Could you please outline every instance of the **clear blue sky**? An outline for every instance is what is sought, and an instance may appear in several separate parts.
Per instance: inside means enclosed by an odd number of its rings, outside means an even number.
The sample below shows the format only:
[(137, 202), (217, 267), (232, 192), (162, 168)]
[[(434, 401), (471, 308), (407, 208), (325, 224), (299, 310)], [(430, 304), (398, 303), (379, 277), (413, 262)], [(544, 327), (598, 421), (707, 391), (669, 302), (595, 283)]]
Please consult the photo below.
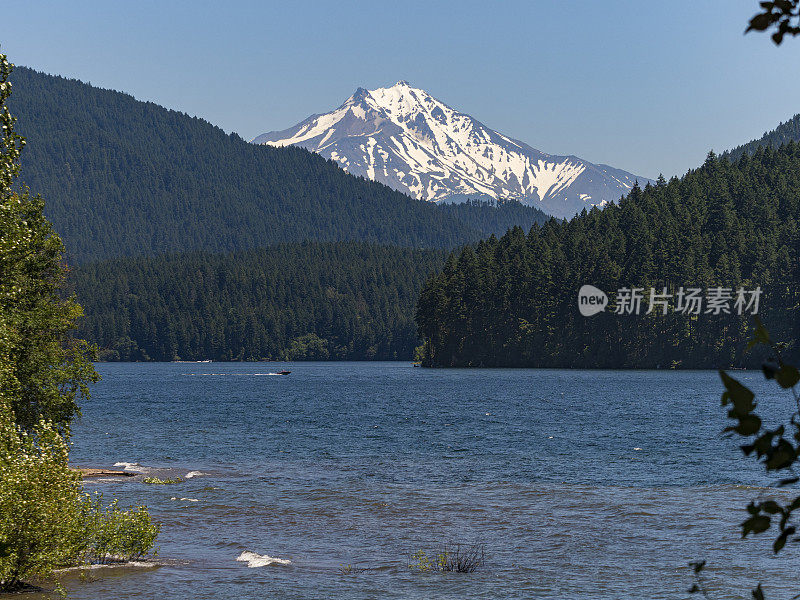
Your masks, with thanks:
[(404, 79), (500, 131), (552, 154), (573, 154), (647, 176), (680, 174), (701, 163), (710, 148), (720, 151), (751, 139), (800, 111), (800, 39), (789, 39), (777, 49), (765, 35), (742, 33), (757, 6), (756, 0), (538, 0), (494, 2), (375, 1), (367, 2), (243, 2), (91, 1), (49, 2), (5, 0), (0, 47), (14, 63), (80, 79), (199, 116), (250, 139), (263, 132), (289, 127), (310, 114), (334, 109), (359, 86), (374, 88)]

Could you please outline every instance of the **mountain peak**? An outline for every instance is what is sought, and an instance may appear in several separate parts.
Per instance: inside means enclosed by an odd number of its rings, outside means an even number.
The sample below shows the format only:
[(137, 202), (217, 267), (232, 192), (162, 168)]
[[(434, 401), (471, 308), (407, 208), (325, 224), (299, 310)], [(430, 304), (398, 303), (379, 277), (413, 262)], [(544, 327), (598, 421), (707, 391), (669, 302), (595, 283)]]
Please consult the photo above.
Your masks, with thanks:
[(455, 110), (424, 91), (413, 87), (404, 79), (391, 86), (369, 90), (358, 88), (353, 96), (338, 108), (326, 114), (314, 115), (290, 129), (258, 135), (252, 142), (276, 146), (299, 145), (335, 161), (345, 170), (355, 175), (378, 181), (419, 199), (433, 201), (457, 201), (468, 198), (515, 199), (560, 217), (570, 217), (584, 208), (616, 201), (633, 187), (636, 176), (614, 168), (590, 163), (574, 156), (552, 156), (488, 128), (472, 117)]
[(353, 94), (349, 100), (352, 101), (360, 101), (364, 99), (370, 93), (367, 89), (362, 87), (358, 87)]

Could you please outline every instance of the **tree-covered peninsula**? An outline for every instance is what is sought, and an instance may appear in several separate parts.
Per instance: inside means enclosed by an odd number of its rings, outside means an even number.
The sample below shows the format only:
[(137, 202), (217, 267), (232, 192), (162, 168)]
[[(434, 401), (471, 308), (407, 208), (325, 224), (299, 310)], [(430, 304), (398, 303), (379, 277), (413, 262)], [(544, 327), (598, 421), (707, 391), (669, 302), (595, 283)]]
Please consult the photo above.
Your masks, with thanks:
[[(800, 217), (800, 145), (790, 142), (778, 148), (762, 147), (752, 153), (742, 152), (734, 162), (710, 154), (704, 165), (682, 177), (634, 190), (618, 204), (585, 212), (568, 222), (551, 221), (526, 232), (516, 227), (500, 238), (493, 237), (451, 253), (441, 271), (426, 282), (418, 304), (416, 318), (424, 345), (424, 364), (432, 366), (492, 366), (622, 368), (717, 368), (721, 366), (759, 366), (757, 355), (746, 352), (748, 316), (735, 308), (737, 290), (761, 290), (758, 314), (776, 339), (797, 340), (799, 332), (800, 268), (798, 221)], [(592, 285), (612, 296), (622, 289), (640, 288), (644, 296), (639, 313), (618, 310), (612, 301), (605, 310), (587, 318), (579, 312), (578, 293), (582, 285)], [(731, 297), (724, 310), (677, 311), (679, 288), (708, 291), (723, 288)], [(647, 314), (649, 289), (671, 296), (668, 314), (658, 309)], [(797, 347), (788, 348), (786, 356), (797, 356)]]

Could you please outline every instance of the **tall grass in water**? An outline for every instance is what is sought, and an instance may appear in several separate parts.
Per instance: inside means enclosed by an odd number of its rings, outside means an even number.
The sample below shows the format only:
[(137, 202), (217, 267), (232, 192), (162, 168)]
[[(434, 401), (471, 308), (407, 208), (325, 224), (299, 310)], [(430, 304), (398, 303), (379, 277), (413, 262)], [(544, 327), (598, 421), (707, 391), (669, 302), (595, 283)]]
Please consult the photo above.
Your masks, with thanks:
[(423, 550), (419, 550), (412, 555), (409, 566), (412, 570), (420, 572), (447, 572), (470, 573), (474, 572), (485, 565), (485, 548), (483, 544), (474, 544), (466, 545), (456, 544), (454, 545), (445, 545), (430, 555)]

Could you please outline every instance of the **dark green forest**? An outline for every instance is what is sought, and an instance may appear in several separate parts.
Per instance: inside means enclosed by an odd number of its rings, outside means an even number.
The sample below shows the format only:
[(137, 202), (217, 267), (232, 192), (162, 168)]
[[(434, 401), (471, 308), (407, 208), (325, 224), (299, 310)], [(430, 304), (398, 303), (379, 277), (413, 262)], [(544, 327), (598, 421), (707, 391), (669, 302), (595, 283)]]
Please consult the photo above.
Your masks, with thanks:
[(11, 104), (28, 143), (23, 160), (24, 183), (47, 199), (46, 211), (66, 242), (74, 289), (86, 310), (80, 334), (101, 347), (103, 358), (120, 360), (333, 358), (356, 359), (410, 358), (417, 339), (412, 313), (424, 279), (445, 264), (443, 250), (474, 244), (452, 254), (441, 274), (430, 281), (418, 305), (419, 330), (427, 341), (427, 364), (551, 366), (711, 366), (744, 364), (745, 320), (737, 315), (616, 316), (606, 312), (586, 320), (576, 311), (576, 288), (587, 282), (611, 292), (623, 286), (657, 287), (761, 285), (764, 291), (762, 314), (770, 327), (788, 340), (796, 337), (793, 309), (796, 305), (798, 146), (774, 147), (800, 137), (800, 116), (678, 179), (634, 191), (617, 206), (585, 212), (569, 223), (549, 219), (536, 209), (511, 201), (433, 206), (344, 172), (331, 162), (302, 149), (255, 146), (204, 121), (112, 91), (18, 67)]
[(536, 208), (524, 205), (513, 199), (488, 200), (476, 199), (469, 199), (463, 202), (455, 203), (441, 203), (437, 205), (439, 209), (458, 221), (463, 223), (471, 228), (483, 232), (482, 239), (492, 234), (501, 235), (516, 225), (528, 228), (536, 223), (541, 224), (552, 218)]
[[(800, 216), (800, 145), (791, 142), (779, 148), (760, 148), (751, 155), (744, 151), (735, 162), (710, 154), (704, 165), (682, 177), (634, 190), (619, 204), (585, 212), (567, 223), (553, 220), (526, 232), (519, 228), (451, 253), (442, 271), (427, 282), (420, 298), (416, 317), (425, 345), (425, 364), (432, 366), (501, 366), (638, 368), (759, 366), (759, 356), (746, 352), (748, 317), (735, 314), (645, 314), (646, 300), (640, 315), (613, 315), (614, 306), (592, 317), (583, 317), (578, 310), (578, 291), (583, 284), (592, 284), (612, 295), (622, 287), (677, 291), (679, 287), (762, 287), (759, 314), (775, 340), (798, 340), (798, 309), (800, 274), (798, 223)], [(797, 356), (797, 348), (791, 346), (787, 355)]]
[(28, 143), (22, 159), (22, 178), (32, 191), (46, 198), (46, 213), (65, 242), (70, 263), (78, 263), (124, 256), (147, 256), (186, 251), (230, 252), (287, 242), (355, 240), (412, 247), (447, 248), (505, 231), (514, 224), (528, 226), (547, 218), (537, 209), (509, 202), (491, 210), (486, 206), (442, 207), (412, 199), (383, 185), (348, 175), (332, 162), (303, 149), (253, 145), (206, 122), (118, 92), (96, 88), (84, 83), (17, 67), (12, 76), (14, 93), (9, 104)]
[(722, 154), (722, 157), (727, 158), (734, 161), (739, 159), (742, 154), (746, 153), (751, 155), (764, 146), (769, 146), (773, 148), (777, 148), (791, 141), (796, 142), (800, 142), (800, 113), (785, 122), (781, 123), (774, 130), (764, 133), (762, 137), (737, 147)]
[(241, 360), (410, 359), (418, 340), (413, 318), (414, 306), (424, 280), (444, 263), (445, 251), (396, 248), (356, 242), (290, 244), (230, 254), (192, 253), (153, 257), (117, 259), (80, 266), (70, 277), (87, 315), (81, 320), (78, 335), (99, 344), (103, 360)]

